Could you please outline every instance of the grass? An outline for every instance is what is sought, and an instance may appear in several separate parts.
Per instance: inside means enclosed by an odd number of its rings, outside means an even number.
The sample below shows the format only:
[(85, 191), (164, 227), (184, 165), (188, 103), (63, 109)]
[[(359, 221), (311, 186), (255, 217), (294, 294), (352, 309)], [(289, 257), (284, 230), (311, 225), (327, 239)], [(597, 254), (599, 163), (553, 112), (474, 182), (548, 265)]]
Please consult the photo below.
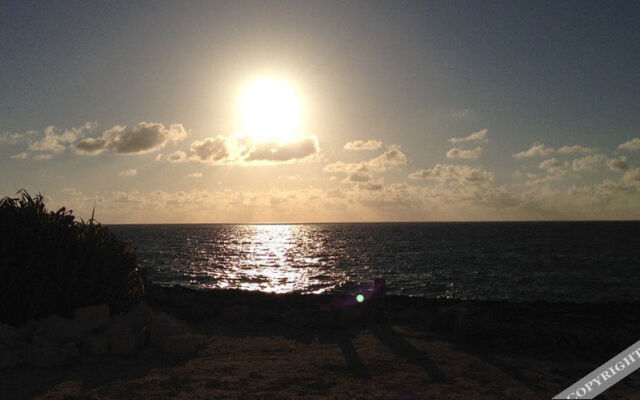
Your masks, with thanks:
[(64, 208), (52, 212), (45, 207), (43, 195), (32, 196), (22, 189), (15, 197), (6, 197), (0, 200), (0, 321), (16, 325), (31, 319), (56, 314), (69, 317), (75, 308), (104, 303), (109, 304), (113, 312), (125, 311), (142, 299), (145, 294), (145, 288), (134, 252), (128, 245), (118, 240), (108, 228), (94, 221), (93, 217), (87, 222), (75, 218), (72, 211)]

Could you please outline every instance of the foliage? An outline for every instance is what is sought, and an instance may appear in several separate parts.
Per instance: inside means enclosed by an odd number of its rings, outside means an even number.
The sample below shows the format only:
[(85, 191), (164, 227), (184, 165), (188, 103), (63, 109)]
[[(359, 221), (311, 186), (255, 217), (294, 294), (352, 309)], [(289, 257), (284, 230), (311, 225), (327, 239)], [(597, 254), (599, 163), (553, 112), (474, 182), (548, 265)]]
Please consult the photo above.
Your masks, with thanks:
[(0, 202), (0, 321), (16, 325), (31, 319), (56, 314), (70, 318), (75, 308), (103, 303), (108, 303), (114, 312), (125, 311), (144, 297), (145, 289), (134, 252), (129, 246), (121, 242), (104, 226), (93, 221), (76, 221), (71, 211), (64, 208), (54, 211), (46, 210), (42, 194), (32, 197), (22, 189), (18, 198), (3, 198)]

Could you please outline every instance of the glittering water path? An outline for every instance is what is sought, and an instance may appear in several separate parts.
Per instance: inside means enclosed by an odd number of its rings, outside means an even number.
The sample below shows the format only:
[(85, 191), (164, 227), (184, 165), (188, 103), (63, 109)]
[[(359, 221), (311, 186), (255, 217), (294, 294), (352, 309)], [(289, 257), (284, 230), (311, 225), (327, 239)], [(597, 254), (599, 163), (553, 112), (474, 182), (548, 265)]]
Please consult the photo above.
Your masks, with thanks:
[(111, 226), (118, 236), (136, 246), (140, 263), (150, 271), (152, 279), (162, 284), (176, 284), (201, 288), (234, 288), (275, 292), (304, 292), (315, 293), (347, 290), (362, 282), (370, 282), (374, 276), (385, 276), (389, 293), (434, 297), (487, 299), (566, 301), (640, 300), (640, 222), (540, 222), (536, 223), (422, 223), (255, 225), (129, 225)]

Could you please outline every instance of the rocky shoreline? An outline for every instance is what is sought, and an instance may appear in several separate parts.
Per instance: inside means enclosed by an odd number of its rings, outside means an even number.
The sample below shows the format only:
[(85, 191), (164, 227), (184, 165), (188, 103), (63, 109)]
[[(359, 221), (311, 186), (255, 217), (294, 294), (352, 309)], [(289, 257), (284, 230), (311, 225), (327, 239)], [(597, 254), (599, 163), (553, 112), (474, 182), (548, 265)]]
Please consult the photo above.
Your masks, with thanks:
[[(507, 351), (563, 353), (582, 352), (587, 348), (594, 357), (614, 353), (638, 340), (640, 333), (640, 303), (551, 303), (537, 302), (521, 303), (490, 301), (436, 299), (386, 295), (380, 311), (384, 323), (392, 325), (406, 325), (428, 330), (451, 341)], [(335, 306), (344, 303), (344, 296), (330, 295), (273, 294), (235, 290), (197, 290), (180, 287), (166, 287), (154, 286), (151, 291), (150, 304), (153, 308), (167, 312), (192, 322), (211, 317), (239, 329), (243, 327), (278, 326), (287, 331), (300, 333), (362, 327), (375, 322), (371, 317), (367, 302), (346, 301), (347, 307)]]
[[(111, 315), (106, 304), (75, 310), (73, 318), (51, 316), (16, 327), (0, 324), (0, 398), (201, 398), (397, 398), (398, 390), (408, 390), (417, 398), (464, 398), (489, 384), (478, 398), (539, 398), (553, 395), (635, 341), (640, 330), (636, 303), (581, 304), (565, 303), (519, 303), (433, 299), (365, 294), (361, 303), (356, 300), (356, 293), (349, 295), (272, 294), (231, 290), (196, 290), (179, 287), (150, 286), (146, 302), (121, 315)], [(610, 391), (623, 397), (640, 389), (639, 379), (630, 378)]]
[(36, 320), (32, 320), (18, 327), (14, 327), (0, 323), (0, 369), (23, 366), (52, 367), (61, 365), (83, 354), (91, 356), (129, 356), (146, 347), (152, 347), (161, 352), (171, 354), (194, 353), (204, 340), (203, 336), (197, 334), (184, 322), (168, 314), (154, 311), (145, 303), (140, 303), (129, 312), (122, 315), (111, 315), (108, 305), (104, 304), (75, 310), (73, 319), (65, 318), (55, 315)]

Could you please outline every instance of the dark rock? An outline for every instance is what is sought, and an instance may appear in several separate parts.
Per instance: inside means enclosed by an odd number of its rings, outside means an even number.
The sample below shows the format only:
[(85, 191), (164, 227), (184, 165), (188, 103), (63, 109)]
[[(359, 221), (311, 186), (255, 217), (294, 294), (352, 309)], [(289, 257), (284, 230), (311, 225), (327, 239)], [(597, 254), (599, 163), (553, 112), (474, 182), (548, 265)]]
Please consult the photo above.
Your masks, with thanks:
[(38, 325), (37, 321), (33, 320), (31, 320), (17, 328), (17, 333), (18, 335), (22, 340), (31, 341), (31, 340)]
[(0, 344), (10, 348), (10, 347), (14, 346), (18, 338), (18, 330), (11, 326), (1, 323), (0, 324)]
[(108, 354), (109, 346), (109, 339), (107, 335), (103, 334), (89, 334), (84, 341), (83, 350), (87, 353), (91, 355), (104, 355)]
[(110, 322), (110, 314), (108, 305), (104, 304), (100, 305), (76, 309), (74, 312), (74, 319), (84, 327), (84, 329), (90, 332), (98, 329), (107, 327)]
[(134, 353), (138, 344), (134, 333), (134, 329), (128, 321), (118, 320), (114, 318), (108, 333), (110, 353), (117, 355), (124, 355)]
[(169, 336), (186, 334), (191, 333), (191, 329), (182, 321), (174, 317), (164, 313), (155, 313), (152, 319), (149, 328), (149, 339), (151, 344), (156, 347), (162, 349), (165, 341)]
[(123, 318), (126, 322), (132, 328), (134, 332), (138, 332), (149, 326), (153, 318), (154, 314), (153, 310), (145, 303), (141, 302), (133, 308), (133, 309), (123, 316)]
[(68, 342), (61, 346), (62, 351), (65, 353), (67, 359), (69, 358), (78, 357), (79, 355), (79, 350), (77, 346), (74, 342)]
[(66, 358), (66, 354), (57, 343), (46, 339), (45, 338), (35, 337), (33, 343), (25, 346), (23, 350), (23, 359), (25, 364), (42, 367), (50, 367), (62, 364)]
[(84, 328), (76, 321), (63, 318), (56, 315), (51, 316), (37, 321), (37, 326), (33, 333), (36, 336), (46, 338), (59, 343), (64, 343), (70, 341), (77, 343), (81, 343), (84, 336)]
[(163, 345), (163, 352), (169, 354), (191, 354), (196, 352), (198, 348), (202, 346), (207, 341), (202, 335), (192, 334), (184, 334), (182, 335), (173, 335), (166, 338)]
[(0, 370), (4, 369), (18, 366), (22, 364), (22, 358), (19, 351), (14, 348), (10, 348), (0, 344)]

